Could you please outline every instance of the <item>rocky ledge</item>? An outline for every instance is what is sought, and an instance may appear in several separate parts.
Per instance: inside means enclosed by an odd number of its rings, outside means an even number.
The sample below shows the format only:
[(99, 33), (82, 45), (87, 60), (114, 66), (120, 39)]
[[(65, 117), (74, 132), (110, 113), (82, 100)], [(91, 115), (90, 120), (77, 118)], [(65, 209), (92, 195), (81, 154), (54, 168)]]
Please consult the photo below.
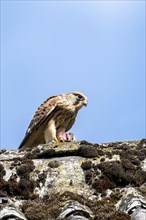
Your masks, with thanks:
[(137, 141), (118, 142), (99, 144), (93, 144), (86, 141), (76, 142), (68, 142), (56, 144), (50, 144), (40, 145), (32, 149), (9, 150), (2, 150), (0, 154), (0, 220), (10, 219), (25, 220), (52, 220), (57, 219), (78, 220), (76, 219), (85, 220), (89, 219), (100, 220), (146, 220), (146, 139)]

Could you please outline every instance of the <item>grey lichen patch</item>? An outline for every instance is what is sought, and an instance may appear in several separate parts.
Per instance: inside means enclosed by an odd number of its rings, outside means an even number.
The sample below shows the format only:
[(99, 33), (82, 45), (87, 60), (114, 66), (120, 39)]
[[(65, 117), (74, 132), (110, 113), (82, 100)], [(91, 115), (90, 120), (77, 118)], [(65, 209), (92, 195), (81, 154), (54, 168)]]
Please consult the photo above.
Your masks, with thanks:
[(51, 160), (48, 164), (48, 166), (52, 168), (56, 168), (60, 166), (62, 164), (57, 160)]
[(8, 150), (10, 151), (5, 150), (1, 150), (0, 153), (0, 161), (4, 161), (9, 160), (7, 161), (14, 160), (16, 157), (16, 159), (19, 158), (23, 157), (25, 155), (17, 150)]

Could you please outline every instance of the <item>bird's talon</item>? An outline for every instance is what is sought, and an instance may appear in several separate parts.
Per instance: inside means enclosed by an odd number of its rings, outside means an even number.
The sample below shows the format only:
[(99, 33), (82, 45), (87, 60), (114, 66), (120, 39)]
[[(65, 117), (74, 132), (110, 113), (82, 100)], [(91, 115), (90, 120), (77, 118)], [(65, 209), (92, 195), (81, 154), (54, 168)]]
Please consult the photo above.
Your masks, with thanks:
[(54, 144), (59, 143), (59, 140), (56, 138), (54, 138), (52, 141), (52, 143), (56, 143)]

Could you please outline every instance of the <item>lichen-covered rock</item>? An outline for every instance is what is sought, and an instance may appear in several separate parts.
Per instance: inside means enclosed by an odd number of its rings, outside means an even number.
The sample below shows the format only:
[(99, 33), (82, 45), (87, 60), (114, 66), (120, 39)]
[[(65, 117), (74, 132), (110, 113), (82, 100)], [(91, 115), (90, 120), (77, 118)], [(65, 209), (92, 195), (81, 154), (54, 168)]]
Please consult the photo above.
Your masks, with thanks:
[[(146, 139), (138, 141), (121, 142), (98, 144), (93, 144), (86, 141), (76, 142), (68, 142), (56, 144), (44, 144), (31, 149), (12, 150), (10, 151), (2, 150), (0, 156), (0, 195), (1, 199), (7, 198), (12, 203), (1, 204), (0, 217), (8, 210), (16, 214), (17, 219), (39, 220), (56, 219), (84, 219), (109, 220), (113, 219), (117, 220), (136, 219), (138, 215), (145, 213), (146, 205), (145, 196), (146, 198)], [(137, 211), (139, 213), (134, 212), (136, 205), (139, 204)]]

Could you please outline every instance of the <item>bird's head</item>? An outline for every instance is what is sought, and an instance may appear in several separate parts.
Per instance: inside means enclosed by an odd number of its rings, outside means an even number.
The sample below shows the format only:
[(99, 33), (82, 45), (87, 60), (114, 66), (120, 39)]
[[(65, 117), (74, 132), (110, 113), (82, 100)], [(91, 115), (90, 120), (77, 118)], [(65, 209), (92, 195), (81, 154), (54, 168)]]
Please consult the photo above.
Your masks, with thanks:
[(68, 96), (70, 101), (74, 106), (76, 110), (78, 110), (82, 108), (83, 106), (87, 106), (88, 102), (88, 99), (87, 98), (83, 93), (79, 92), (71, 92), (73, 93), (69, 93)]

